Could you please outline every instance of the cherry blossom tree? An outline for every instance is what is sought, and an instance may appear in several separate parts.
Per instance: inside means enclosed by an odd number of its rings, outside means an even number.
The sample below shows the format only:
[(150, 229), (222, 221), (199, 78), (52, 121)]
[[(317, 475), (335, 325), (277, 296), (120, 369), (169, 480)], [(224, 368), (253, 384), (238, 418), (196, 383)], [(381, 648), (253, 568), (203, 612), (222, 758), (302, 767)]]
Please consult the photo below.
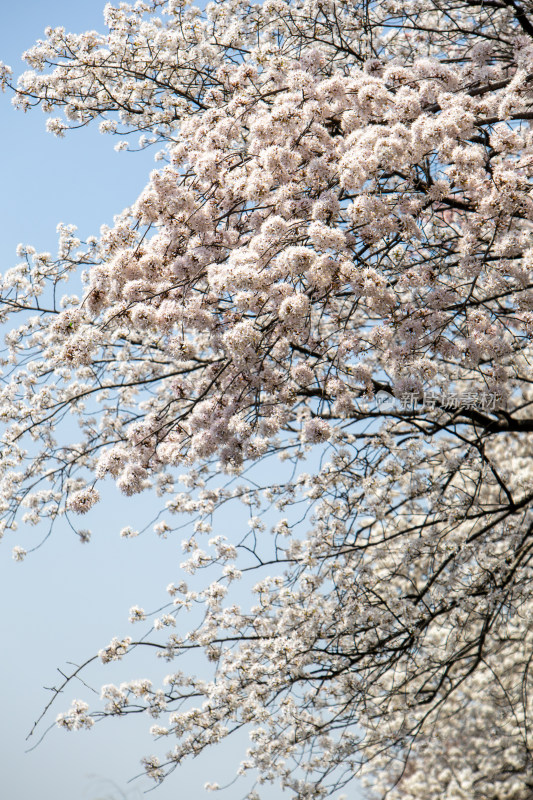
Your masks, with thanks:
[[(164, 755), (146, 757), (146, 772), (160, 782), (180, 764), (244, 727), (251, 739), (239, 772), (257, 774), (252, 800), (265, 782), (278, 782), (296, 798), (324, 798), (363, 774), (374, 797), (521, 800), (533, 797), (530, 741), (532, 632), (533, 440), (531, 351), (533, 326), (533, 15), (521, 0), (362, 0), (266, 0), (262, 4), (225, 0), (201, 10), (183, 0), (154, 0), (105, 7), (106, 32), (75, 35), (53, 28), (25, 56), (30, 68), (14, 85), (7, 65), (0, 74), (23, 110), (40, 104), (50, 115), (47, 128), (58, 136), (98, 120), (101, 132), (119, 136), (118, 149), (155, 147), (158, 162), (142, 195), (97, 237), (81, 243), (73, 227), (61, 226), (58, 256), (20, 247), (21, 263), (2, 274), (0, 319), (7, 325), (0, 407), (4, 423), (0, 464), (2, 533), (25, 525), (13, 554), (19, 560), (35, 544), (27, 527), (66, 519), (84, 542), (91, 534), (75, 522), (100, 501), (99, 485), (110, 477), (125, 496), (152, 490), (161, 498), (153, 526), (168, 537), (190, 519), (183, 579), (167, 587), (168, 604), (146, 635), (115, 638), (97, 656), (105, 665), (144, 645), (169, 662), (169, 674), (161, 688), (145, 679), (102, 687), (102, 706), (91, 708), (79, 698), (57, 720), (66, 729), (90, 727), (96, 718), (148, 711)], [(241, 503), (250, 509), (248, 529), (220, 530), (216, 515), (223, 506)], [(190, 650), (205, 654), (205, 675), (191, 675), (177, 666)], [(135, 625), (148, 618), (143, 608), (133, 607), (129, 617)]]

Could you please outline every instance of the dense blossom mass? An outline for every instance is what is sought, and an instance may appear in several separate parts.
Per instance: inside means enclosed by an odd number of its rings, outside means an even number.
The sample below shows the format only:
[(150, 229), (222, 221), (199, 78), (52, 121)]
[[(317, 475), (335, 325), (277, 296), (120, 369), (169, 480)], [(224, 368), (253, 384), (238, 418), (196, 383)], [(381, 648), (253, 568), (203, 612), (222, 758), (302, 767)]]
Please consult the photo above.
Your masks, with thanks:
[[(98, 654), (103, 663), (126, 658), (140, 640), (169, 661), (169, 675), (159, 688), (146, 679), (103, 687), (100, 707), (78, 699), (57, 721), (67, 729), (89, 727), (97, 717), (148, 711), (159, 754), (145, 758), (147, 774), (161, 781), (180, 763), (243, 728), (251, 738), (239, 771), (258, 778), (249, 800), (275, 781), (297, 799), (326, 797), (362, 775), (370, 796), (395, 800), (525, 800), (533, 795), (530, 715), (532, 700), (533, 392), (531, 371), (533, 320), (533, 15), (526, 0), (282, 0), (213, 2), (203, 11), (182, 0), (152, 0), (105, 8), (106, 34), (51, 29), (25, 56), (30, 68), (13, 86), (8, 66), (0, 74), (21, 109), (42, 105), (56, 136), (98, 120), (101, 132), (120, 136), (117, 149), (155, 148), (159, 162), (141, 196), (96, 238), (81, 243), (73, 227), (61, 225), (58, 257), (21, 246), (21, 262), (1, 276), (1, 321), (8, 326), (0, 399), (3, 428), (0, 460), (2, 532), (21, 531), (12, 555), (20, 560), (35, 543), (27, 526), (67, 519), (85, 543), (91, 514), (110, 478), (125, 496), (152, 490), (156, 533), (168, 537), (190, 517), (186, 561), (148, 638), (117, 637)], [(249, 508), (248, 530), (220, 527), (216, 512), (231, 503)], [(192, 649), (205, 653), (205, 674), (189, 675), (176, 661)], [(134, 605), (129, 621), (142, 627), (148, 612)]]

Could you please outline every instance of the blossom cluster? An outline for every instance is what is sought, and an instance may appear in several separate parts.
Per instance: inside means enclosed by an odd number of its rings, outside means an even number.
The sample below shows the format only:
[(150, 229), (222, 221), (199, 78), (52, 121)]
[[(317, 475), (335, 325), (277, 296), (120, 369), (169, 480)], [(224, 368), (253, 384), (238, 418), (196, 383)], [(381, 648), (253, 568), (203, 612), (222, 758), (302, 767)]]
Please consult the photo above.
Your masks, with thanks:
[[(102, 664), (119, 661), (137, 647), (149, 644), (173, 667), (161, 689), (146, 679), (103, 687), (101, 716), (123, 716), (143, 710), (160, 720), (151, 732), (172, 749), (144, 760), (146, 772), (159, 782), (182, 762), (248, 725), (251, 743), (239, 773), (257, 772), (259, 784), (276, 781), (299, 798), (319, 800), (363, 773), (376, 797), (527, 800), (531, 762), (526, 734), (530, 704), (532, 478), (533, 232), (532, 160), (533, 23), (518, 3), (436, 2), (358, 4), (349, 0), (268, 0), (255, 6), (241, 0), (209, 4), (204, 12), (183, 0), (149, 0), (105, 8), (106, 33), (70, 34), (56, 27), (24, 55), (31, 69), (18, 80), (13, 101), (24, 109), (40, 102), (56, 136), (98, 119), (102, 134), (141, 136), (139, 147), (159, 146), (158, 162), (140, 196), (97, 236), (81, 243), (73, 226), (60, 225), (58, 257), (21, 246), (18, 264), (0, 278), (0, 322), (7, 323), (0, 402), (4, 430), (0, 458), (0, 533), (66, 516), (72, 526), (99, 503), (101, 483), (110, 479), (125, 497), (152, 490), (162, 499), (153, 531), (164, 538), (191, 522), (180, 579), (168, 587), (168, 604), (154, 621), (150, 638), (115, 637), (99, 654)], [(240, 503), (249, 513), (247, 523), (220, 532), (217, 511)], [(192, 650), (205, 652), (205, 676), (174, 670), (174, 660)], [(58, 723), (68, 729), (89, 727), (94, 717), (78, 699)], [(129, 620), (139, 626), (152, 615), (134, 604)], [(412, 408), (370, 401), (413, 397)], [(0, 64), (0, 81), (11, 86), (10, 70)], [(472, 397), (498, 397), (498, 403), (478, 405)], [(127, 540), (140, 532), (127, 525), (120, 534)], [(16, 545), (13, 558), (21, 560), (30, 549)]]

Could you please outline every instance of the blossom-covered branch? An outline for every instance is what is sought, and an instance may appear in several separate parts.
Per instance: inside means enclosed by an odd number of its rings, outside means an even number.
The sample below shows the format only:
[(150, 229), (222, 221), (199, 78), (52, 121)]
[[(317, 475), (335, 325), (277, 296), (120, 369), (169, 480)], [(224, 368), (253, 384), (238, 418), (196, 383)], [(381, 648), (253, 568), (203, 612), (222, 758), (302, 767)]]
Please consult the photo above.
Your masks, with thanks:
[[(56, 28), (25, 55), (31, 68), (16, 85), (15, 104), (64, 112), (47, 126), (58, 135), (100, 118), (100, 130), (163, 146), (144, 193), (96, 239), (80, 243), (73, 228), (62, 227), (58, 258), (23, 248), (21, 264), (3, 274), (1, 321), (9, 322), (0, 412), (6, 424), (1, 455), (3, 530), (88, 512), (99, 500), (98, 483), (111, 476), (125, 496), (155, 488), (165, 498), (167, 519), (156, 521), (156, 532), (170, 536), (186, 514), (195, 519), (184, 570), (218, 575), (199, 590), (171, 585), (169, 606), (153, 627), (150, 642), (169, 662), (193, 649), (206, 652), (206, 677), (173, 671), (161, 689), (146, 680), (103, 688), (104, 707), (92, 715), (123, 715), (143, 708), (165, 721), (153, 733), (176, 742), (163, 759), (147, 758), (146, 771), (160, 781), (182, 761), (248, 725), (252, 743), (240, 771), (258, 770), (260, 782), (278, 780), (300, 798), (324, 798), (363, 772), (376, 796), (525, 799), (531, 795), (529, 750), (531, 562), (533, 528), (531, 335), (533, 330), (533, 202), (530, 177), (533, 160), (533, 25), (525, 5), (515, 1), (317, 2), (313, 0), (213, 3), (203, 12), (185, 2), (154, 0), (105, 10), (108, 33), (73, 35)], [(243, 502), (250, 510), (249, 530), (208, 539), (222, 505)], [(68, 729), (91, 725), (90, 709), (80, 700), (59, 722)], [(233, 601), (233, 583), (257, 573), (250, 607)], [(115, 639), (101, 654), (104, 663), (129, 654), (131, 638)], [(83, 291), (60, 298), (60, 283), (75, 285), (82, 272)], [(204, 616), (188, 633), (184, 615), (200, 607)], [(72, 413), (80, 426), (76, 443), (64, 419)], [(288, 468), (277, 481), (273, 464), (278, 455)], [(134, 606), (129, 620), (142, 623), (147, 612)]]

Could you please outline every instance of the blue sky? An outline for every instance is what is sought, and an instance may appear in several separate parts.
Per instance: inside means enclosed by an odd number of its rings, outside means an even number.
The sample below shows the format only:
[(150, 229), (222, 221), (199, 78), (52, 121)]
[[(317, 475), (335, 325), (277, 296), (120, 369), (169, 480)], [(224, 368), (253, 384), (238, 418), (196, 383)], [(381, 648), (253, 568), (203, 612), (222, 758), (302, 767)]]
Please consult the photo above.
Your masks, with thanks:
[[(7, 799), (72, 800), (138, 800), (152, 784), (142, 780), (129, 785), (127, 781), (139, 771), (139, 757), (155, 750), (148, 732), (150, 721), (143, 716), (96, 726), (92, 731), (70, 735), (54, 728), (39, 746), (27, 754), (25, 737), (51, 695), (43, 686), (55, 685), (69, 662), (81, 663), (116, 636), (135, 632), (127, 622), (129, 607), (136, 603), (147, 609), (158, 608), (165, 585), (179, 579), (179, 563), (183, 558), (178, 540), (160, 540), (151, 534), (131, 540), (121, 540), (118, 531), (127, 523), (139, 528), (138, 519), (153, 516), (152, 497), (123, 500), (110, 490), (108, 499), (92, 517), (93, 541), (83, 546), (66, 527), (59, 526), (49, 541), (19, 565), (10, 558), (14, 544), (29, 545), (12, 534), (0, 544), (0, 631), (5, 653), (0, 661), (2, 768), (2, 796)], [(45, 132), (45, 115), (38, 109), (26, 114), (12, 108), (9, 94), (0, 95), (1, 136), (0, 169), (3, 189), (0, 200), (0, 273), (15, 264), (17, 243), (32, 244), (40, 251), (55, 251), (57, 222), (77, 224), (82, 237), (98, 233), (99, 227), (136, 198), (154, 165), (152, 153), (115, 153), (113, 137), (99, 135), (96, 126), (69, 134), (61, 140)], [(23, 4), (4, 4), (0, 37), (0, 58), (18, 74), (24, 69), (19, 55), (42, 35), (46, 26), (62, 25), (75, 33), (90, 29), (103, 30), (103, 0), (28, 0)], [(223, 783), (232, 776), (240, 750), (234, 742), (182, 768), (153, 793), (154, 800), (208, 800), (202, 785), (207, 779)], [(96, 674), (93, 685), (146, 675), (142, 653), (136, 663)], [(68, 690), (48, 719), (51, 723), (58, 712), (67, 709), (73, 696), (91, 701), (91, 690), (81, 685)], [(241, 797), (243, 792), (231, 790), (222, 797)], [(171, 671), (171, 666), (160, 667), (161, 674)]]
[[(177, 578), (181, 552), (177, 542), (156, 540), (154, 534), (127, 541), (119, 539), (118, 530), (144, 513), (150, 518), (149, 498), (126, 504), (115, 496), (93, 520), (93, 542), (82, 546), (65, 527), (59, 527), (50, 540), (21, 565), (11, 560), (11, 548), (19, 541), (8, 536), (0, 546), (0, 589), (2, 605), (0, 625), (4, 657), (0, 660), (2, 769), (2, 797), (20, 800), (95, 800), (103, 797), (137, 799), (150, 782), (126, 783), (139, 769), (139, 757), (153, 751), (148, 718), (136, 718), (73, 735), (53, 729), (33, 752), (26, 754), (25, 737), (51, 694), (41, 687), (54, 685), (69, 661), (82, 662), (116, 635), (130, 633), (127, 619), (129, 606), (138, 603), (148, 609), (158, 607), (165, 585)], [(113, 137), (100, 135), (95, 127), (78, 131), (60, 140), (45, 132), (46, 116), (38, 109), (26, 114), (12, 108), (9, 95), (0, 95), (1, 136), (0, 171), (3, 189), (0, 200), (0, 272), (18, 262), (15, 251), (19, 241), (55, 253), (57, 222), (77, 224), (82, 235), (97, 234), (101, 223), (111, 223), (114, 215), (136, 198), (154, 165), (152, 153), (115, 153)], [(18, 74), (25, 69), (18, 56), (41, 37), (47, 25), (62, 25), (75, 32), (91, 29), (103, 30), (103, 0), (85, 0), (75, 3), (64, 0), (29, 0), (23, 4), (3, 4), (0, 37), (0, 58)], [(205, 765), (198, 763), (185, 767), (152, 795), (158, 800), (207, 798), (202, 785), (208, 778)], [(48, 720), (69, 706), (72, 695), (90, 700), (91, 692), (82, 686), (70, 690)], [(128, 675), (98, 674), (97, 683), (143, 676), (141, 664)]]

